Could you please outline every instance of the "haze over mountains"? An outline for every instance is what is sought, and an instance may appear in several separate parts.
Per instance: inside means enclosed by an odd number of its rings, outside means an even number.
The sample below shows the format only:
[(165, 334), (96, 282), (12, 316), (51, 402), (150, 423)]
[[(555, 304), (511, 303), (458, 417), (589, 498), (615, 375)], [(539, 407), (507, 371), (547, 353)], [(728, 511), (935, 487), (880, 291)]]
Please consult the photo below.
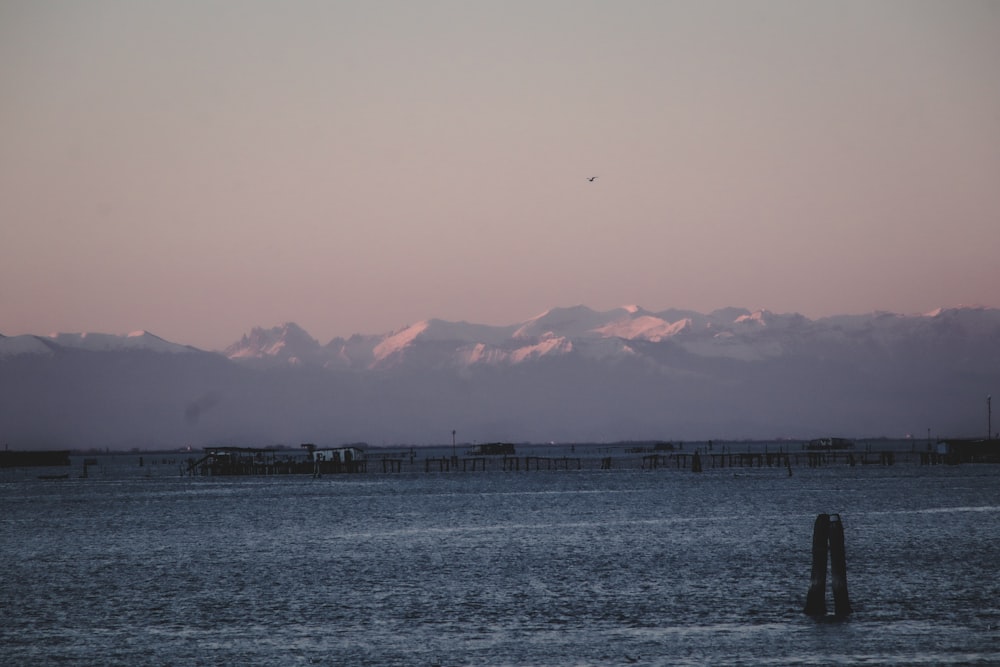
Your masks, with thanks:
[(373, 445), (448, 443), (454, 428), (460, 441), (603, 442), (625, 440), (760, 439), (826, 436), (876, 437), (985, 436), (987, 395), (1000, 386), (1000, 309), (950, 308), (919, 316), (878, 313), (811, 320), (801, 315), (728, 308), (706, 314), (676, 310), (649, 312), (635, 305), (601, 312), (580, 306), (553, 309), (526, 321), (500, 327), (430, 319), (384, 335), (357, 335), (321, 343), (293, 323), (253, 330), (219, 354), (169, 342), (148, 333), (0, 337), (0, 441), (12, 448), (66, 447), (155, 448), (225, 444), (260, 446), (277, 444), (367, 442)]

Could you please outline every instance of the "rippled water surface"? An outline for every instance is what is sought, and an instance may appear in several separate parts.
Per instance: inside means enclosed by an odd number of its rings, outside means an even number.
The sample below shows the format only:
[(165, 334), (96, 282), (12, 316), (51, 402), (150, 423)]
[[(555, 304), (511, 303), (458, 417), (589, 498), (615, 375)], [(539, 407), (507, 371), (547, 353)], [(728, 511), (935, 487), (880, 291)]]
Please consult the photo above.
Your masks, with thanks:
[[(46, 480), (21, 478), (0, 480), (3, 574), (0, 584), (0, 641), (5, 665), (555, 665), (917, 665), (1000, 664), (1000, 466), (899, 466), (809, 469), (712, 469), (700, 474), (674, 470), (609, 470), (346, 475), (321, 477), (203, 478), (172, 476)], [(810, 575), (812, 526), (817, 513), (840, 512), (844, 522), (853, 617), (844, 622), (818, 622), (801, 614)]]

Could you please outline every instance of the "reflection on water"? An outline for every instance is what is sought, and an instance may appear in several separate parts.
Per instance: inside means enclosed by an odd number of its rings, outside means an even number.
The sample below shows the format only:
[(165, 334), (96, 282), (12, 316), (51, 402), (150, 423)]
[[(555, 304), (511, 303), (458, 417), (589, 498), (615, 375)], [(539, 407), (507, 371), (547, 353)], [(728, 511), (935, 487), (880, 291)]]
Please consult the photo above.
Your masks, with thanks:
[[(1000, 468), (971, 466), (924, 468), (914, 466), (801, 469), (789, 478), (782, 469), (708, 470), (700, 475), (674, 470), (547, 471), (262, 478), (13, 479), (0, 483), (3, 577), (0, 587), (0, 637), (7, 664), (513, 665), (1000, 664), (1000, 538)], [(855, 614), (846, 623), (815, 622), (801, 613), (809, 581), (812, 522), (822, 512), (839, 512), (845, 521), (849, 582)]]

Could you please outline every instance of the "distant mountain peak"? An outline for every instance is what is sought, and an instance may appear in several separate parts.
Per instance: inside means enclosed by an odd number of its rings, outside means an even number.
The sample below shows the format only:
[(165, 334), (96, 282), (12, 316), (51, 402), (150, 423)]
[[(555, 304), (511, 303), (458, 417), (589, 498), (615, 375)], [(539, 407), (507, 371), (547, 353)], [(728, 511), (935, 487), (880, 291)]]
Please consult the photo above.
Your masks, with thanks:
[(411, 344), (431, 326), (431, 320), (425, 320), (409, 326), (387, 337), (373, 349), (374, 362), (380, 362), (394, 355), (398, 354), (405, 348)]
[(514, 338), (535, 338), (555, 332), (559, 332), (565, 335), (576, 336), (583, 336), (594, 329), (607, 323), (607, 314), (601, 313), (583, 305), (568, 307), (552, 308), (526, 322), (518, 328), (514, 334)]
[(122, 350), (129, 350), (136, 351), (140, 350), (165, 353), (184, 353), (196, 351), (193, 347), (170, 342), (145, 330), (139, 330), (123, 335), (87, 332), (69, 333), (53, 333), (44, 338), (58, 347), (90, 351), (110, 352)]
[[(689, 328), (691, 324), (691, 319), (683, 319), (676, 322), (670, 322), (656, 316), (644, 314), (632, 317), (621, 318), (604, 326), (596, 328), (594, 332), (604, 337), (616, 337), (629, 340), (642, 339), (657, 342), (675, 335)], [(632, 313), (642, 312), (638, 310)]]
[(300, 364), (310, 360), (318, 353), (321, 347), (318, 341), (313, 338), (301, 327), (292, 321), (267, 329), (260, 327), (254, 327), (249, 334), (244, 334), (240, 341), (226, 348), (223, 353), (231, 359), (240, 359), (275, 360), (293, 364)]

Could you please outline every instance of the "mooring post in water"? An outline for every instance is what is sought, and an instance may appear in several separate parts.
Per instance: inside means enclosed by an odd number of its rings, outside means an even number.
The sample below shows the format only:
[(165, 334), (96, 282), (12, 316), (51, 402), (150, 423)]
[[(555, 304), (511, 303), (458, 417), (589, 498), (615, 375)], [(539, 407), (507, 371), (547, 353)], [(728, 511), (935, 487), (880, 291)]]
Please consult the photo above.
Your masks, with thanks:
[(835, 608), (835, 615), (840, 616), (848, 616), (852, 610), (849, 600), (846, 576), (846, 558), (843, 526), (839, 514), (835, 514), (830, 517), (829, 538), (831, 565), (831, 583)]
[(702, 465), (699, 453), (700, 452), (696, 451), (695, 452), (692, 459), (692, 466), (691, 468), (692, 472), (698, 473), (702, 472)]
[(804, 611), (809, 616), (825, 616), (827, 611), (825, 598), (826, 586), (827, 559), (829, 554), (831, 566), (831, 583), (833, 591), (835, 615), (840, 617), (849, 615), (851, 611), (847, 589), (846, 574), (846, 559), (843, 527), (839, 514), (819, 514), (814, 525), (811, 580)]
[(814, 527), (812, 553), (812, 563), (811, 580), (804, 611), (807, 615), (816, 616), (826, 615), (826, 606), (825, 597), (829, 528), (830, 518), (828, 514), (821, 514), (816, 517)]

